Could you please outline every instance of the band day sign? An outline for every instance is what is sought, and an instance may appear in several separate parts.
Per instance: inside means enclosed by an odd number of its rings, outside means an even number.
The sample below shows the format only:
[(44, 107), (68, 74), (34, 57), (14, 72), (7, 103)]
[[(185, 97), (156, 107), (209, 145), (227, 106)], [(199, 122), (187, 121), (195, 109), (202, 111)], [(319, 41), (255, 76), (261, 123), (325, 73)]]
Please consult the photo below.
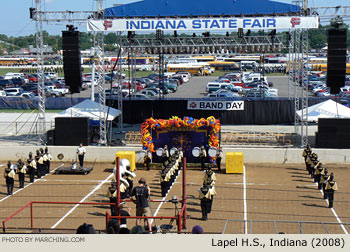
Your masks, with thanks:
[(306, 17), (291, 16), (293, 17), (246, 17), (238, 18), (234, 17), (220, 18), (166, 18), (152, 19), (130, 18), (117, 19), (97, 20), (89, 19), (87, 25), (88, 31), (136, 31), (149, 32), (158, 30), (171, 31), (175, 30), (180, 31), (199, 31), (203, 30), (218, 31), (235, 31), (239, 28), (254, 30), (271, 29), (287, 29), (300, 28), (305, 29), (314, 28), (318, 28), (319, 24), (319, 20), (318, 16)]
[(244, 110), (244, 101), (200, 101), (188, 100), (187, 103), (187, 109), (190, 110)]

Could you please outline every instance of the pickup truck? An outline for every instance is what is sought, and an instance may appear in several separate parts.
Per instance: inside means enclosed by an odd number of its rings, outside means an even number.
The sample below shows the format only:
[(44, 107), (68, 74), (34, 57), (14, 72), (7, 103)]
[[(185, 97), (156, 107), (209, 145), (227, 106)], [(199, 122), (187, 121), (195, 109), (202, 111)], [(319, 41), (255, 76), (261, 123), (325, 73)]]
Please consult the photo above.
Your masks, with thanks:
[(62, 97), (63, 95), (63, 93), (57, 90), (51, 89), (53, 88), (47, 88), (46, 86), (45, 91), (45, 95), (48, 97)]
[(46, 88), (54, 90), (63, 94), (60, 96), (66, 96), (64, 95), (69, 94), (69, 89), (67, 88), (59, 88), (55, 86), (46, 86)]

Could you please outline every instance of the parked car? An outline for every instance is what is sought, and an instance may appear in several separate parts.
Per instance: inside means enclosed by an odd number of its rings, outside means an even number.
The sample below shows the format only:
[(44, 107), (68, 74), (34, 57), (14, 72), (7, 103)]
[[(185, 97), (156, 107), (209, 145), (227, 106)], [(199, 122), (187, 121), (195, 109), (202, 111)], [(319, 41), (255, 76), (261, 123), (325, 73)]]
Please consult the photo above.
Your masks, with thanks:
[(31, 92), (23, 92), (15, 96), (16, 97), (32, 98), (33, 98), (36, 96)]
[(16, 88), (10, 88), (4, 89), (4, 90), (8, 96), (15, 96), (23, 92), (24, 91), (23, 88), (18, 87)]
[(67, 88), (59, 88), (53, 85), (54, 86), (45, 86), (49, 89), (55, 90), (62, 93), (62, 96), (66, 96), (64, 95), (69, 94), (69, 89)]
[(148, 89), (144, 89), (139, 92), (142, 94), (144, 94), (150, 97), (157, 96), (157, 93), (155, 91)]
[(62, 92), (49, 88), (45, 88), (45, 95), (48, 97), (61, 97), (63, 96)]
[(11, 79), (0, 79), (0, 89), (11, 88), (9, 87), (14, 87), (14, 85)]

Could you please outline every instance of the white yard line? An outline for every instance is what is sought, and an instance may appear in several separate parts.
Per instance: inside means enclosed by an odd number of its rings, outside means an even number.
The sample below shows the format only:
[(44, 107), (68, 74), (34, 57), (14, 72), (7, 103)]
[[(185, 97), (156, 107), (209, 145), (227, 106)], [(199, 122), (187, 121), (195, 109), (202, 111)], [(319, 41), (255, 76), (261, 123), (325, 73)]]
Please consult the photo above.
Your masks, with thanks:
[(87, 182), (98, 183), (104, 181), (102, 180), (67, 180), (61, 179), (63, 180), (57, 179), (42, 179), (41, 181), (59, 182)]
[(247, 210), (246, 193), (246, 174), (245, 165), (243, 165), (243, 205), (244, 217), (243, 215), (244, 221), (244, 234), (248, 234), (248, 229), (247, 214)]
[[(169, 189), (165, 196), (166, 197), (164, 197), (161, 199), (162, 201), (158, 206), (156, 210), (153, 215), (155, 217), (158, 213), (168, 194), (175, 183), (175, 182), (180, 175), (181, 171), (180, 169), (179, 172), (174, 182)], [(152, 219), (151, 222), (152, 225), (154, 219)]]
[[(12, 195), (8, 195), (5, 197), (1, 199), (0, 198), (0, 203), (10, 197), (14, 195), (23, 190), (29, 186), (37, 182), (38, 181), (47, 181), (46, 179), (42, 179), (48, 175), (48, 174), (46, 174), (39, 179), (35, 179), (33, 183), (29, 183), (22, 188), (19, 189), (14, 192), (13, 193)], [(53, 172), (60, 167), (62, 167), (60, 166), (58, 167), (57, 167), (51, 171), (50, 171), (49, 175), (51, 173)]]
[[(83, 202), (89, 197), (96, 191), (104, 184), (109, 181), (114, 174), (112, 172), (109, 176), (98, 185), (83, 198), (79, 203), (81, 203)], [(50, 228), (53, 229), (58, 225), (68, 216), (81, 204), (77, 204), (72, 208), (57, 222)]]
[[(331, 210), (333, 214), (337, 220), (343, 230), (345, 234), (348, 234), (347, 230), (345, 228), (342, 223), (341, 219), (338, 216), (335, 210), (333, 209), (335, 208), (331, 208)], [(318, 191), (320, 191), (322, 196), (324, 196), (324, 194), (322, 190), (322, 189)], [(325, 200), (328, 206), (328, 199), (325, 199)], [(316, 184), (315, 182), (316, 186), (318, 186), (317, 182)]]

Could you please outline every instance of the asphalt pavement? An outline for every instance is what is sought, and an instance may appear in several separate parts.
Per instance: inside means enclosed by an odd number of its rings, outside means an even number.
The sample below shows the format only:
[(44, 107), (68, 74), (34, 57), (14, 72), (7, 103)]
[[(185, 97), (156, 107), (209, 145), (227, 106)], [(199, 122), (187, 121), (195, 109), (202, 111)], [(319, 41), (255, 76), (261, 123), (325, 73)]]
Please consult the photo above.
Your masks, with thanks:
[[(208, 82), (212, 82), (219, 78), (215, 76), (195, 76), (190, 79), (190, 81), (179, 86), (178, 89), (175, 93), (170, 93), (165, 97), (172, 98), (203, 98), (207, 96), (206, 90), (206, 86)], [(288, 76), (267, 76), (268, 82), (273, 82), (273, 88), (278, 88), (278, 96), (284, 98), (288, 97)], [(91, 97), (91, 88), (86, 89), (77, 94), (73, 94), (72, 97)], [(110, 89), (111, 86), (109, 82), (105, 84), (105, 89)], [(299, 86), (297, 88), (300, 95), (301, 93), (301, 89)], [(97, 87), (95, 87), (95, 93), (97, 93)], [(309, 96), (313, 96), (313, 94), (309, 92)], [(70, 95), (66, 96), (70, 98)]]

